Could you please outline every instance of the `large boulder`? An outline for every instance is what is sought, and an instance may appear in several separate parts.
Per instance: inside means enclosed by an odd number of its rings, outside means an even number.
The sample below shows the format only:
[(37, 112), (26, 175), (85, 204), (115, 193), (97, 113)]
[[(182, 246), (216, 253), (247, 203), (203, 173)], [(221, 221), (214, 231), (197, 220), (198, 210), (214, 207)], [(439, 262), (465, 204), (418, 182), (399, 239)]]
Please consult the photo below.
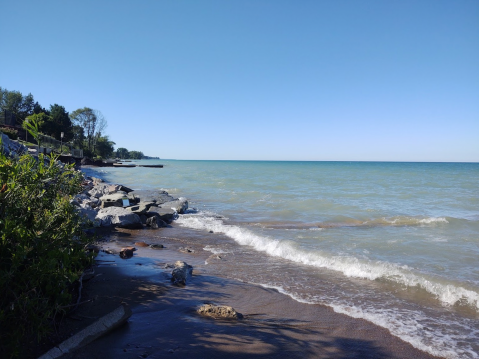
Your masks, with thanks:
[(76, 209), (83, 220), (84, 222), (88, 221), (92, 222), (94, 227), (99, 227), (101, 224), (101, 220), (97, 219), (97, 212), (93, 209), (90, 207), (76, 207)]
[(174, 268), (172, 272), (172, 276), (171, 281), (175, 284), (181, 284), (185, 285), (187, 281), (190, 277), (192, 275), (193, 267), (185, 262), (181, 261), (178, 261), (174, 263)]
[(160, 208), (169, 208), (174, 209), (177, 213), (182, 214), (186, 213), (185, 212), (188, 208), (188, 202), (186, 198), (182, 197), (174, 201), (171, 201), (161, 204)]
[(197, 311), (200, 315), (209, 316), (215, 318), (239, 319), (243, 318), (242, 314), (235, 311), (235, 309), (230, 306), (226, 306), (210, 304), (203, 304)]
[(146, 190), (144, 191), (137, 191), (137, 192), (142, 199), (143, 201), (152, 202), (156, 203), (156, 205), (160, 205), (164, 203), (176, 200), (177, 199), (172, 196), (171, 196), (165, 191), (158, 191), (160, 192)]
[(123, 192), (119, 192), (111, 194), (110, 194), (100, 197), (101, 204), (101, 208), (114, 207), (123, 207), (123, 199), (126, 198), (129, 200), (129, 205), (135, 204), (140, 201), (139, 200), (138, 198), (131, 194), (121, 193)]
[(129, 208), (132, 212), (137, 214), (139, 215), (144, 214), (148, 211), (150, 207), (155, 205), (155, 203), (153, 202), (140, 202), (140, 203), (130, 207)]
[(110, 193), (110, 185), (108, 184), (100, 183), (96, 183), (92, 189), (88, 190), (87, 194), (92, 197), (99, 198), (105, 195), (111, 194)]
[(146, 216), (149, 217), (155, 216), (159, 216), (160, 217), (158, 218), (167, 223), (171, 223), (177, 217), (177, 213), (176, 210), (169, 208), (155, 207), (151, 207), (147, 213), (146, 211)]
[(109, 226), (116, 225), (120, 227), (129, 228), (142, 228), (142, 224), (140, 218), (137, 214), (133, 213), (128, 209), (117, 207), (109, 207), (107, 208), (103, 208), (98, 211), (96, 218), (101, 221), (101, 226)]
[(145, 224), (150, 227), (154, 229), (157, 229), (161, 227), (167, 227), (167, 224), (162, 220), (161, 220), (159, 215), (156, 214), (152, 216), (148, 218), (147, 217)]

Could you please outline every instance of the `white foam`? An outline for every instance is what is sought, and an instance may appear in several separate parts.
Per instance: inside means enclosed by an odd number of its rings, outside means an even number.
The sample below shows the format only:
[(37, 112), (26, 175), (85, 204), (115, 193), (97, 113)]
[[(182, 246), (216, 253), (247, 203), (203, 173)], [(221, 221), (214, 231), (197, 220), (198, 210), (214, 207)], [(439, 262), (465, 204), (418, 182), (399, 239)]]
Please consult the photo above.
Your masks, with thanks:
[(233, 225), (225, 225), (221, 219), (213, 217), (208, 213), (200, 213), (195, 215), (184, 215), (179, 217), (177, 223), (186, 227), (225, 234), (241, 245), (248, 245), (259, 251), (299, 263), (319, 268), (324, 268), (340, 272), (346, 276), (371, 280), (375, 280), (381, 278), (396, 282), (411, 287), (418, 286), (435, 296), (444, 306), (450, 306), (456, 304), (467, 304), (479, 312), (479, 292), (449, 283), (442, 283), (436, 278), (428, 277), (423, 274), (416, 274), (409, 267), (387, 262), (366, 260), (360, 260), (352, 256), (342, 255), (333, 256), (317, 251), (305, 251), (297, 248), (294, 242), (260, 236), (245, 228)]
[[(330, 298), (327, 302), (325, 302), (316, 298), (308, 300), (277, 285), (258, 283), (252, 283), (267, 288), (274, 289), (281, 293), (286, 295), (299, 302), (309, 304), (322, 304), (332, 307), (335, 312), (344, 314), (354, 318), (358, 318), (367, 320), (377, 325), (388, 329), (394, 335), (411, 344), (415, 347), (436, 356), (447, 358), (479, 358), (479, 356), (470, 346), (458, 345), (459, 342), (463, 342), (475, 337), (476, 333), (472, 333), (468, 336), (458, 334), (457, 327), (453, 329), (449, 323), (436, 323), (436, 329), (432, 330), (431, 320), (422, 312), (408, 310), (404, 312), (399, 312), (393, 309), (363, 308), (344, 304), (332, 303)], [(468, 328), (460, 328), (462, 332), (469, 332), (469, 325)]]

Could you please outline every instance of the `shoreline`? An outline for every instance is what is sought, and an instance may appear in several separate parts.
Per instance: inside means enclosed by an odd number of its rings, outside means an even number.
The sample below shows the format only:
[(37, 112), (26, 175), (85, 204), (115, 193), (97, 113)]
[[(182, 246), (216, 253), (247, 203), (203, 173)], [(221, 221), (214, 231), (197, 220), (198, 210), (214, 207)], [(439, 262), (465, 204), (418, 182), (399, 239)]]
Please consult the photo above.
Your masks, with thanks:
[[(132, 258), (124, 260), (115, 255), (100, 252), (97, 258), (94, 278), (84, 284), (82, 300), (92, 300), (82, 305), (59, 326), (59, 338), (65, 338), (90, 324), (97, 318), (107, 313), (123, 302), (128, 303), (134, 313), (126, 325), (63, 357), (73, 358), (160, 357), (168, 354), (188, 358), (209, 358), (229, 356), (236, 358), (257, 357), (278, 358), (286, 356), (304, 358), (437, 358), (394, 336), (386, 329), (364, 320), (337, 313), (331, 308), (323, 305), (302, 303), (274, 289), (223, 277), (218, 273), (213, 272), (204, 262), (216, 256), (204, 250), (198, 239), (209, 234), (175, 226), (174, 225), (165, 228), (132, 230), (116, 228), (104, 230), (106, 241), (99, 244), (104, 248), (109, 248), (118, 253), (121, 247), (140, 241), (165, 245), (166, 249), (158, 250), (138, 247)], [(236, 321), (216, 320), (199, 316), (195, 311), (200, 305), (206, 302), (231, 306), (244, 315), (245, 319)], [(171, 270), (165, 269), (165, 264), (177, 261), (182, 260), (194, 266), (192, 278), (184, 288), (170, 284)], [(185, 246), (194, 250), (188, 254), (179, 250)]]

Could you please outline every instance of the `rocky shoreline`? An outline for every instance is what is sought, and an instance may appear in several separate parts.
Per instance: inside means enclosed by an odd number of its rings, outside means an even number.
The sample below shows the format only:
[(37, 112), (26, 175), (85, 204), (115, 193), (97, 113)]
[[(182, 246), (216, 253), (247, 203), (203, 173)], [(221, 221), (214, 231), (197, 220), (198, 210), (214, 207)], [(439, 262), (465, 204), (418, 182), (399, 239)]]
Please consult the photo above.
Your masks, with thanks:
[(132, 193), (134, 190), (119, 184), (109, 184), (98, 178), (86, 176), (83, 185), (84, 189), (81, 193), (75, 196), (71, 202), (76, 207), (83, 218), (94, 227), (104, 227), (117, 226), (122, 228), (137, 229), (141, 229), (146, 226), (155, 229), (168, 226), (179, 214), (183, 214), (188, 208), (188, 202), (186, 198), (175, 198), (171, 196), (165, 191), (159, 191), (156, 193), (142, 198)]
[[(221, 238), (221, 234), (201, 233), (174, 225), (175, 216), (188, 210), (188, 201), (184, 198), (174, 198), (164, 191), (142, 192), (138, 193), (120, 184), (110, 184), (93, 177), (85, 177), (84, 190), (71, 201), (92, 226), (92, 230), (103, 236), (92, 250), (98, 251), (95, 272), (85, 283), (82, 304), (60, 326), (58, 339), (45, 349), (62, 347), (60, 343), (95, 325), (95, 321), (103, 323), (105, 316), (114, 309), (126, 306), (131, 308), (131, 317), (122, 325), (91, 342), (62, 353), (64, 358), (157, 358), (172, 355), (184, 358), (223, 358), (227, 356), (235, 358), (282, 358), (286, 356), (293, 358), (434, 358), (389, 334), (387, 330), (364, 320), (336, 313), (330, 307), (301, 303), (273, 289), (221, 277), (221, 273), (212, 273), (207, 263), (213, 255), (204, 249), (205, 236)], [(159, 229), (147, 221), (154, 217)], [(129, 205), (124, 206), (125, 196)]]

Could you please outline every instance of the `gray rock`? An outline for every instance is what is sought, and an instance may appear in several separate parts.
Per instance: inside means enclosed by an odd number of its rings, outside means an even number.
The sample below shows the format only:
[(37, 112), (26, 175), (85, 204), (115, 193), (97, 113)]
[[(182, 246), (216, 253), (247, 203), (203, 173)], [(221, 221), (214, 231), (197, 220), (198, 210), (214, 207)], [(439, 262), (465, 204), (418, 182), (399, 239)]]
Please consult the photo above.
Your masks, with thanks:
[(161, 244), (150, 244), (149, 247), (153, 249), (164, 249), (165, 247)]
[(143, 214), (145, 214), (149, 209), (149, 208), (155, 204), (154, 202), (140, 202), (140, 203), (130, 207), (129, 208), (132, 212), (138, 214), (138, 215)]
[(167, 227), (167, 224), (161, 219), (159, 215), (156, 214), (146, 219), (146, 225), (154, 229), (156, 229), (162, 227)]
[(135, 204), (139, 201), (139, 199), (133, 195), (120, 192), (119, 192), (111, 194), (105, 195), (99, 198), (101, 202), (101, 208), (114, 207), (123, 207), (123, 198), (127, 197), (126, 198), (130, 201), (129, 202), (130, 205)]
[(159, 216), (161, 220), (167, 223), (171, 223), (173, 220), (177, 218), (177, 212), (174, 210), (170, 208), (155, 207), (151, 207), (147, 213), (146, 214), (147, 217), (151, 217), (157, 215)]
[(13, 157), (19, 156), (23, 154), (28, 153), (28, 148), (23, 145), (10, 139), (8, 136), (0, 132), (1, 138), (1, 145), (0, 150), (4, 150), (3, 151), (6, 156)]
[(102, 226), (106, 226), (117, 225), (120, 227), (129, 228), (142, 228), (142, 226), (140, 218), (137, 214), (133, 213), (128, 209), (117, 207), (107, 207), (99, 210), (96, 216), (96, 219), (100, 220)]
[(101, 220), (100, 220), (96, 218), (97, 214), (97, 212), (93, 209), (90, 207), (81, 208), (83, 207), (77, 207), (76, 209), (80, 216), (83, 220), (84, 222), (88, 221), (92, 222), (94, 227), (99, 227), (101, 224)]
[(148, 218), (145, 214), (141, 214), (140, 217), (141, 223), (146, 225), (147, 218)]
[(182, 197), (180, 197), (180, 198), (174, 201), (170, 201), (162, 204), (161, 205), (160, 207), (165, 208), (170, 208), (174, 209), (177, 213), (182, 214), (186, 213), (185, 212), (188, 208), (188, 202), (186, 198)]
[(235, 311), (235, 309), (229, 306), (216, 305), (210, 304), (203, 304), (197, 311), (199, 314), (216, 318), (239, 319), (244, 318), (242, 314)]
[(175, 284), (181, 284), (186, 285), (187, 280), (191, 277), (193, 269), (193, 267), (182, 261), (178, 261), (174, 263), (174, 268), (172, 272), (172, 276), (171, 281)]

